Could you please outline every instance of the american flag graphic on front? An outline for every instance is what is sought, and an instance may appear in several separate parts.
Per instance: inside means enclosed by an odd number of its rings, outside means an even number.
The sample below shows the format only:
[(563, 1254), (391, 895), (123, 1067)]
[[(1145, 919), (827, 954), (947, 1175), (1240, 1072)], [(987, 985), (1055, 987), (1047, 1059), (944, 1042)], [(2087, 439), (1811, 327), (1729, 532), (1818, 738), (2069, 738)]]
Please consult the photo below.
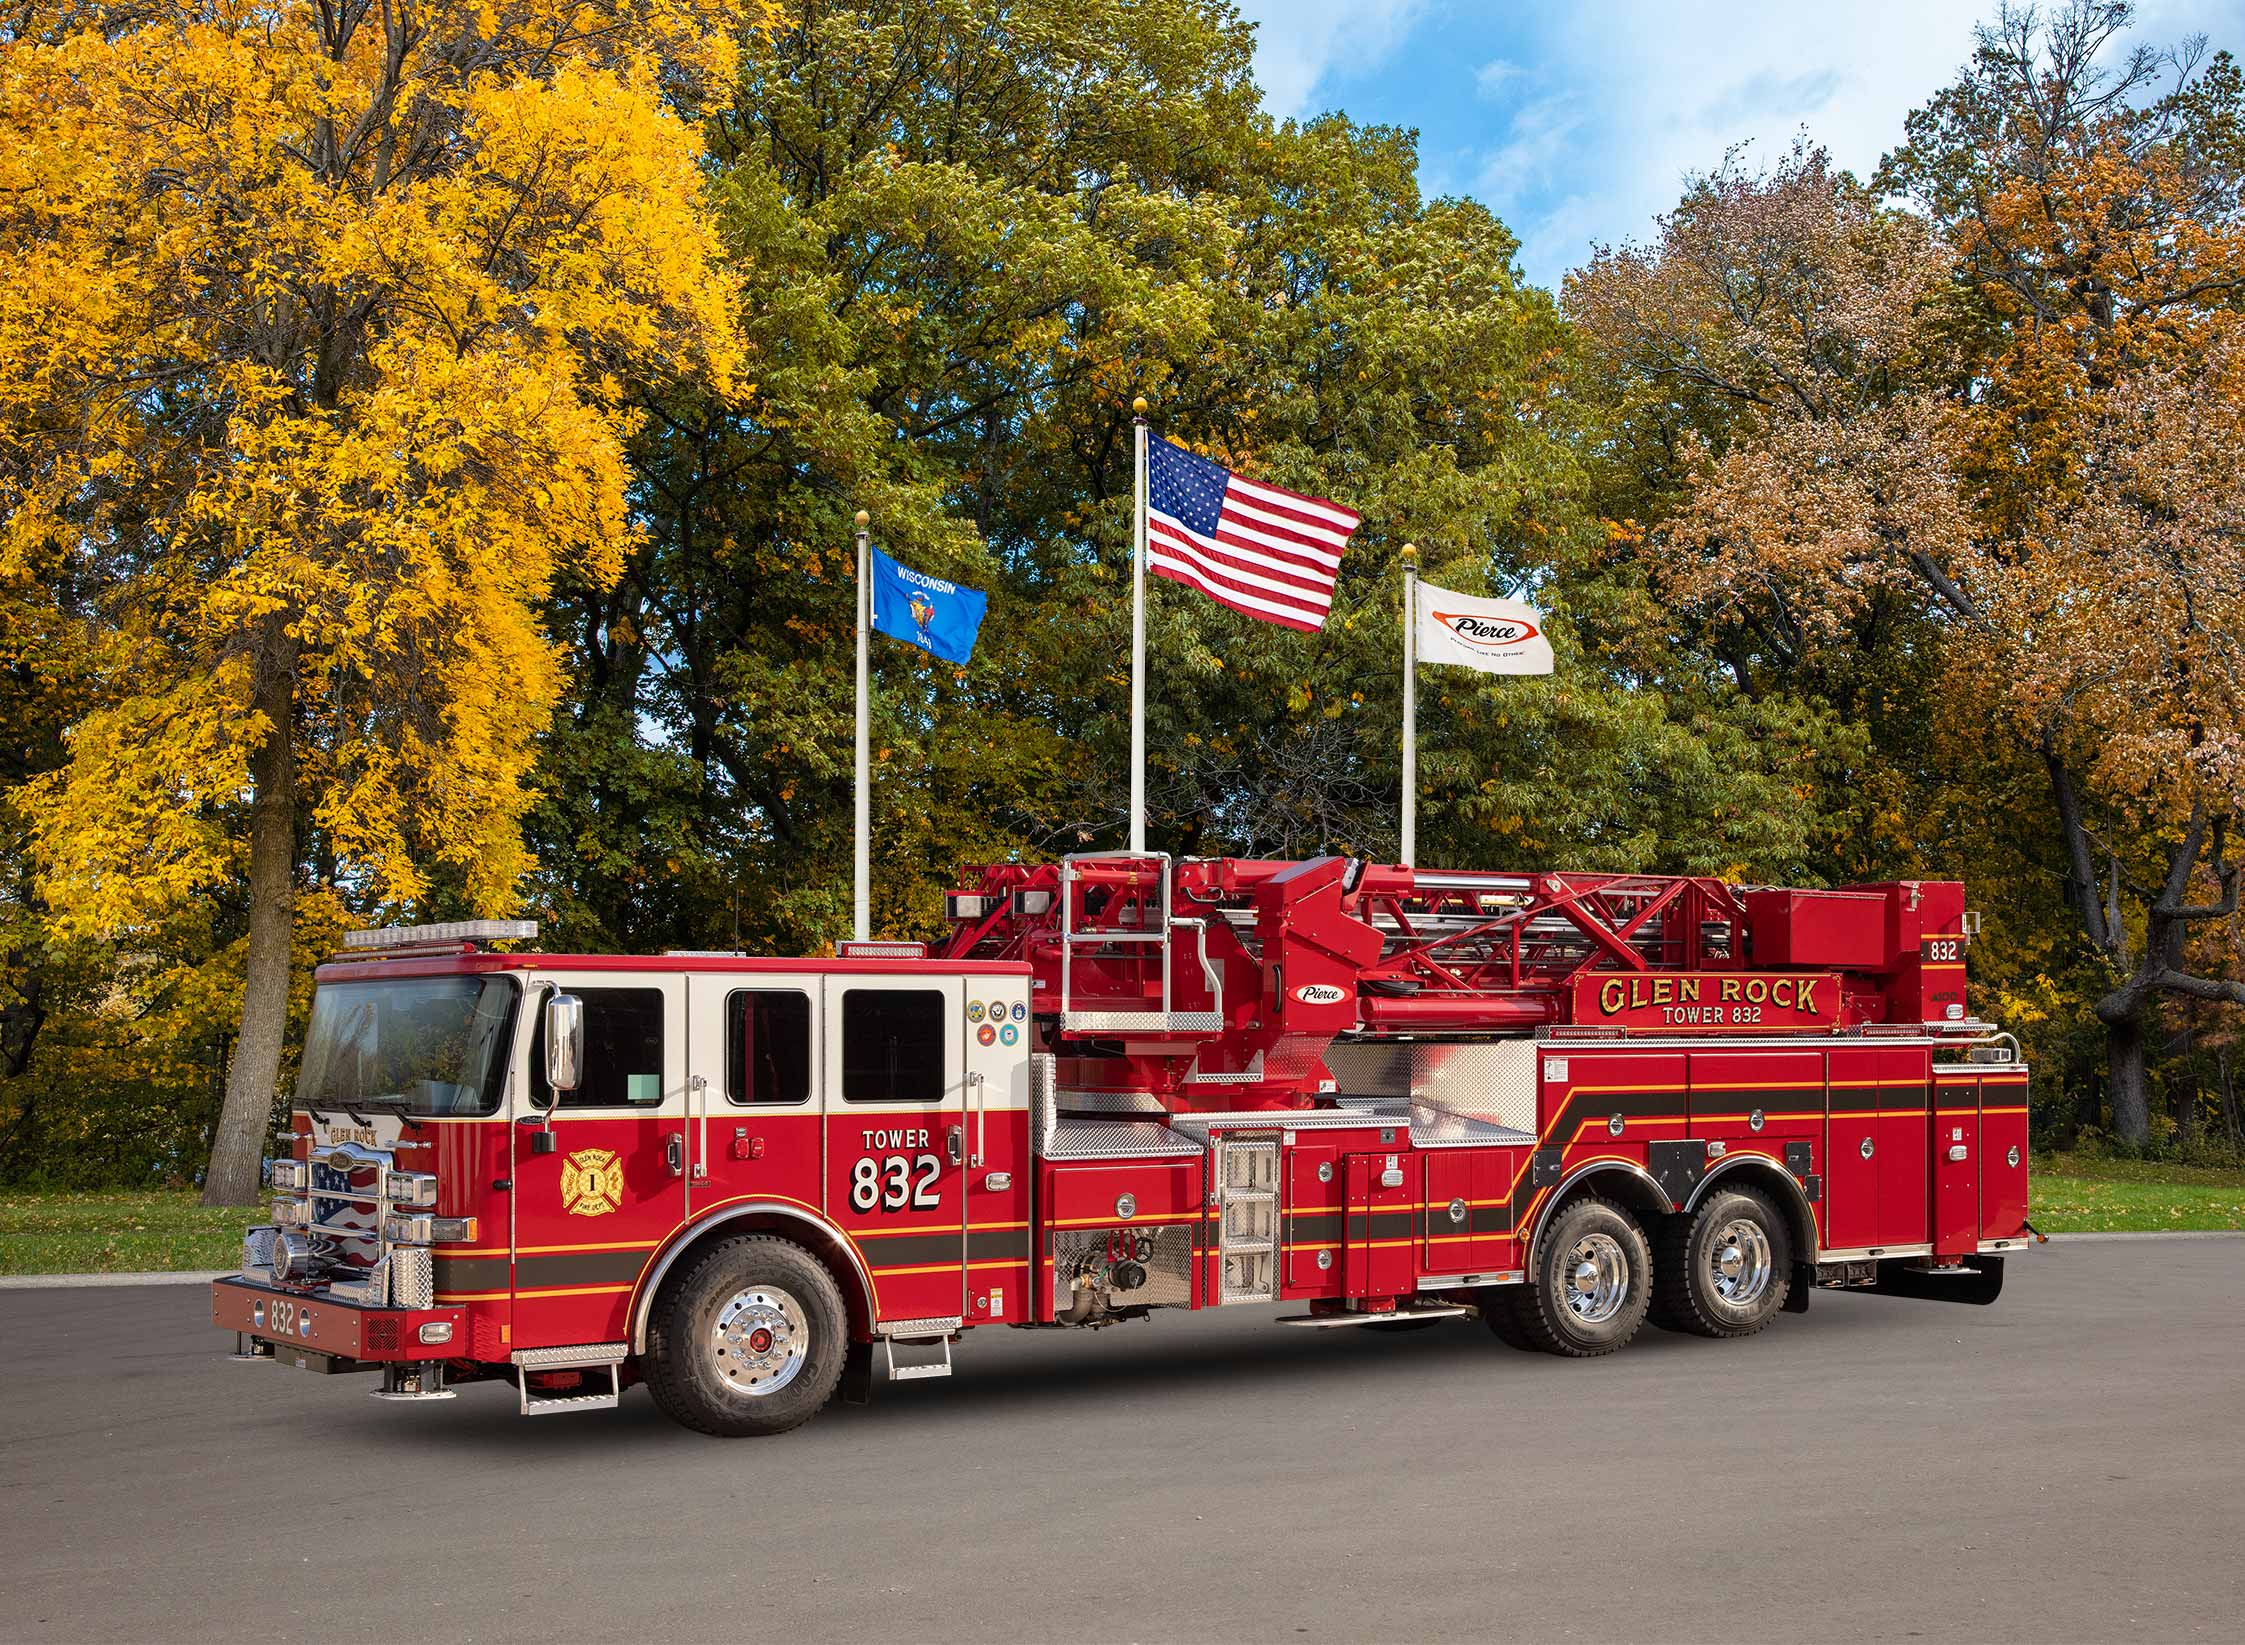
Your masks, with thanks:
[(1341, 556), (1360, 516), (1330, 501), (1249, 480), (1157, 436), (1148, 442), (1147, 568), (1156, 574), (1198, 589), (1223, 605), (1255, 618), (1306, 631), (1319, 631), (1330, 609)]

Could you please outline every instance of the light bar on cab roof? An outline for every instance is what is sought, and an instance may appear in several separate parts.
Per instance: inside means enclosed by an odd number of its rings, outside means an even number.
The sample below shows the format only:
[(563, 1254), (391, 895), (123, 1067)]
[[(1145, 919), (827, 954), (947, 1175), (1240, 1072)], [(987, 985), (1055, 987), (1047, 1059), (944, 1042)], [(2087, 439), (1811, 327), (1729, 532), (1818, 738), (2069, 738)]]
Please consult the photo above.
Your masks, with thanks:
[(535, 920), (494, 920), (486, 919), (442, 922), (419, 925), (349, 931), (344, 935), (343, 946), (349, 950), (379, 950), (461, 942), (534, 941), (540, 928)]
[(844, 941), (837, 944), (837, 957), (848, 959), (925, 959), (927, 951), (926, 943), (914, 941)]

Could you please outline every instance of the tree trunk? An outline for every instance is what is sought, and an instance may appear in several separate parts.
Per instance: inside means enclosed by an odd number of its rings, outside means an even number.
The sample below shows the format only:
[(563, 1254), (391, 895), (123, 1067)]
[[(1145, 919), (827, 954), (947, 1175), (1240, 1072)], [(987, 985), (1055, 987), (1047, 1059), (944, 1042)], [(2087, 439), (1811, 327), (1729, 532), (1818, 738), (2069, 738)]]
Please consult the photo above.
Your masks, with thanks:
[(254, 794), (250, 819), (248, 941), (241, 1020), (201, 1201), (206, 1206), (250, 1206), (259, 1201), (261, 1160), (268, 1137), (287, 1020), (292, 951), (295, 850), (295, 788), (293, 679), (296, 645), (276, 631), (259, 664), (255, 704), (272, 728), (249, 762)]
[(2148, 1139), (2148, 1111), (2146, 1085), (2146, 1031), (2143, 1019), (2144, 1008), (2140, 1004), (2134, 1014), (2107, 1022), (2107, 1056), (2109, 1095), (2115, 1131), (2122, 1141), (2139, 1146)]
[(2221, 1110), (2226, 1135), (2233, 1150), (2245, 1141), (2245, 1123), (2241, 1123), (2240, 1111), (2233, 1078), (2233, 1066), (2230, 1052), (2226, 1048), (2219, 1053), (2218, 1064)]

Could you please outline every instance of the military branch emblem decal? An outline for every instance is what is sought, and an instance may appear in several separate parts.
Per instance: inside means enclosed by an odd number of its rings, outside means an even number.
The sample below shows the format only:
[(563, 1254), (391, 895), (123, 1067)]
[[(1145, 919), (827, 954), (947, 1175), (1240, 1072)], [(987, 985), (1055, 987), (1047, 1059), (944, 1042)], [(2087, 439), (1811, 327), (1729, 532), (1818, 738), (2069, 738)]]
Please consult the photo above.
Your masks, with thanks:
[(574, 1215), (597, 1216), (618, 1210), (621, 1200), (622, 1174), (618, 1156), (613, 1150), (589, 1149), (570, 1154), (564, 1164), (561, 1177), (561, 1192), (565, 1211)]

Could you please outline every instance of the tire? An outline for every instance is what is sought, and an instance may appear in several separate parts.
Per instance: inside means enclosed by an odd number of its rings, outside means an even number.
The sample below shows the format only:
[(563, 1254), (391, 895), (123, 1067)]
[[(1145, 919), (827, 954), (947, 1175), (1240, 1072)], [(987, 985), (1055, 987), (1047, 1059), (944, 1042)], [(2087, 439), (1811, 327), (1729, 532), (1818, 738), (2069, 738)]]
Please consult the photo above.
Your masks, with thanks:
[(1756, 1189), (1726, 1188), (1715, 1191), (1692, 1215), (1669, 1218), (1663, 1228), (1656, 1268), (1654, 1319), (1663, 1328), (1716, 1339), (1740, 1338), (1760, 1332), (1783, 1308), (1790, 1292), (1793, 1259), (1789, 1226), (1770, 1200)]
[(1515, 1349), (1532, 1352), (1539, 1346), (1530, 1336), (1523, 1322), (1524, 1305), (1528, 1300), (1528, 1288), (1522, 1284), (1484, 1288), (1475, 1294), (1485, 1324), (1500, 1341)]
[(643, 1374), (658, 1408), (686, 1427), (723, 1438), (775, 1434), (800, 1426), (825, 1406), (840, 1380), (848, 1347), (846, 1306), (827, 1267), (800, 1246), (771, 1236), (742, 1236), (721, 1241), (702, 1254), (664, 1293), (653, 1312)]
[(1563, 1357), (1584, 1358), (1609, 1354), (1628, 1344), (1642, 1324), (1650, 1302), (1652, 1265), (1649, 1245), (1639, 1225), (1617, 1205), (1588, 1196), (1568, 1204), (1542, 1232), (1532, 1286), (1518, 1306), (1518, 1323), (1531, 1346)]

